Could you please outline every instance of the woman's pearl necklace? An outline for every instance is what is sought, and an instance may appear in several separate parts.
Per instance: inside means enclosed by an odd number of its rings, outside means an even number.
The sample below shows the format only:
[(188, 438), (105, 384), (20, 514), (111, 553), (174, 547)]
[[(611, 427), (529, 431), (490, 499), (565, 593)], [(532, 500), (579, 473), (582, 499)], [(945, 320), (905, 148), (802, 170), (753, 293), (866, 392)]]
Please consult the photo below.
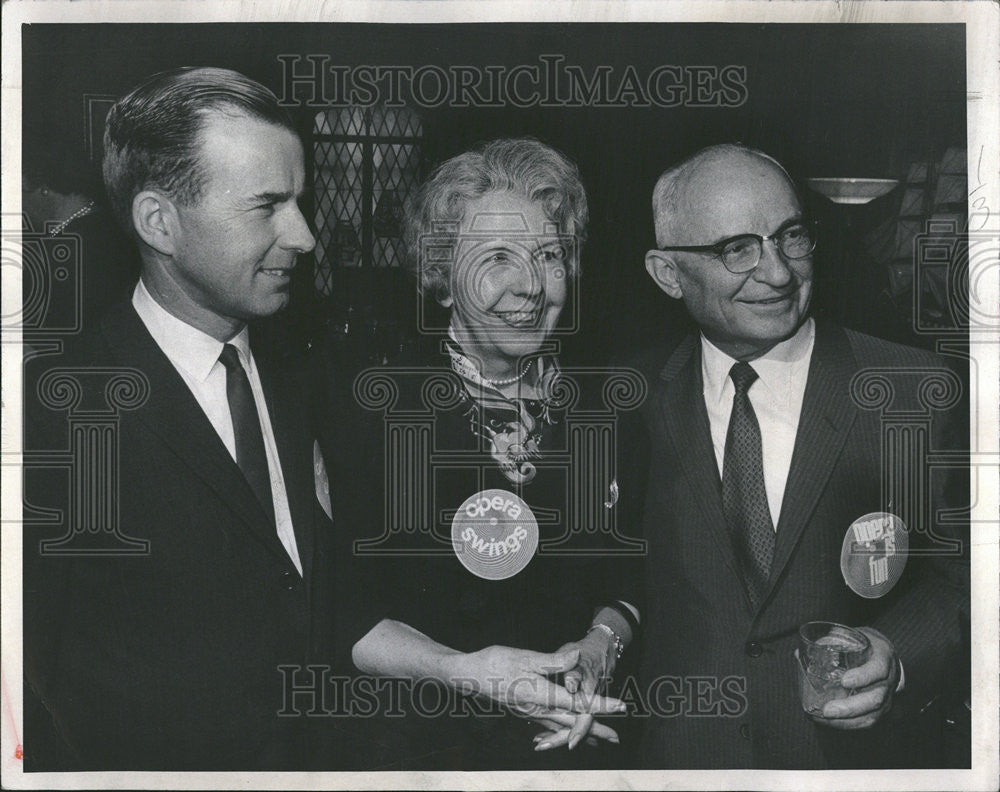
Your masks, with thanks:
[(528, 360), (518, 375), (517, 373), (514, 377), (503, 379), (490, 379), (480, 375), (483, 382), (497, 388), (515, 383), (521, 380), (527, 373), (534, 360)]

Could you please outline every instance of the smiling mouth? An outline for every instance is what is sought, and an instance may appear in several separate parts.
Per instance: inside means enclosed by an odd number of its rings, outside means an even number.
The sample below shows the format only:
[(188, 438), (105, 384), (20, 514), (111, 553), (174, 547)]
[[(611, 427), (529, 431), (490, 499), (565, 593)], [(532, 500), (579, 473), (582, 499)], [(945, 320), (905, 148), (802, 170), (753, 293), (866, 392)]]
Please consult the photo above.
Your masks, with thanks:
[(795, 296), (796, 292), (790, 292), (790, 293), (770, 298), (755, 300), (743, 300), (744, 303), (751, 305), (758, 305), (762, 306), (777, 305), (787, 302)]
[(538, 309), (531, 311), (498, 311), (493, 313), (509, 326), (517, 328), (536, 327), (539, 321), (541, 311)]
[(271, 277), (282, 279), (290, 277), (293, 267), (287, 267), (285, 268), (260, 268), (260, 272)]

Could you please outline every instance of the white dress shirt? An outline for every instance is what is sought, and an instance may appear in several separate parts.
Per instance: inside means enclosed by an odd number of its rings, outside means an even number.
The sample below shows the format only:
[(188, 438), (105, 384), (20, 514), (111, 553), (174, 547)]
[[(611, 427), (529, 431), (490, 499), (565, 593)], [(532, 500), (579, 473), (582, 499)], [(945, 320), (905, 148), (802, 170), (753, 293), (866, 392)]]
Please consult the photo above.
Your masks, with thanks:
[[(747, 393), (761, 429), (764, 481), (768, 504), (775, 530), (778, 522), (797, 432), (815, 337), (815, 325), (811, 317), (802, 325), (794, 336), (778, 344), (761, 357), (748, 361), (758, 375)], [(703, 393), (709, 420), (713, 445), (720, 476), (722, 475), (726, 439), (735, 389), (728, 373), (736, 361), (702, 336), (702, 359)]]
[[(236, 461), (235, 437), (226, 390), (226, 369), (219, 359), (224, 343), (187, 324), (164, 309), (150, 294), (140, 279), (133, 294), (132, 303), (140, 318), (157, 344), (181, 376), (232, 457)], [(278, 536), (300, 575), (302, 571), (282, 472), (273, 431), (259, 376), (249, 345), (248, 331), (246, 326), (229, 342), (238, 350), (240, 361), (247, 373), (261, 425), (267, 460)]]

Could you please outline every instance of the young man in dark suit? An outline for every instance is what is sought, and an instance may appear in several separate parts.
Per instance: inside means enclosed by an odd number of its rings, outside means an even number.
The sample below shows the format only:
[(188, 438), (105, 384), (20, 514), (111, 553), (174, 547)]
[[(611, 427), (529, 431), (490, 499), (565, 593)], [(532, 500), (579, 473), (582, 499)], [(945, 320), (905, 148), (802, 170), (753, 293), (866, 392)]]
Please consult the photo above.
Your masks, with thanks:
[[(323, 464), (313, 438), (298, 374), (281, 361), (264, 359), (248, 324), (276, 313), (288, 303), (291, 270), (315, 242), (297, 203), (305, 186), (302, 145), (288, 116), (268, 89), (236, 72), (208, 67), (158, 73), (117, 102), (106, 121), (104, 177), (117, 219), (135, 239), (142, 257), (141, 279), (128, 299), (114, 306), (72, 354), (45, 365), (27, 408), (41, 448), (60, 448), (79, 427), (99, 422), (112, 438), (104, 449), (81, 460), (74, 475), (87, 477), (86, 466), (101, 465), (93, 498), (75, 487), (61, 505), (72, 525), (26, 533), (24, 602), (26, 693), (32, 696), (24, 742), (27, 769), (281, 769), (310, 767), (309, 719), (289, 693), (307, 663), (337, 667), (358, 637), (334, 617), (350, 554), (346, 540), (340, 548), (330, 519)], [(42, 480), (27, 489), (32, 506), (46, 506), (68, 489), (65, 478), (50, 489)]]
[[(643, 529), (650, 551), (646, 560), (642, 689), (654, 698), (673, 695), (684, 703), (665, 711), (662, 699), (644, 722), (643, 764), (651, 767), (786, 768), (917, 766), (931, 759), (923, 751), (935, 741), (917, 717), (927, 703), (945, 694), (950, 679), (968, 683), (968, 671), (953, 662), (962, 644), (962, 615), (969, 616), (968, 526), (942, 519), (942, 506), (969, 503), (960, 485), (945, 493), (944, 477), (925, 475), (923, 459), (891, 458), (888, 427), (893, 415), (926, 421), (929, 448), (968, 448), (945, 407), (962, 406), (960, 382), (936, 356), (815, 321), (810, 313), (815, 238), (787, 172), (769, 156), (734, 144), (705, 149), (662, 174), (653, 193), (657, 248), (647, 253), (646, 269), (660, 290), (683, 302), (700, 330), (663, 357), (644, 408), (651, 453)], [(852, 694), (808, 716), (801, 707), (794, 650), (800, 625), (816, 620), (842, 623), (865, 632), (872, 649), (869, 662), (844, 674), (842, 683)], [(906, 517), (911, 552), (899, 583), (871, 599), (854, 592), (841, 573), (841, 550), (851, 522), (874, 511)], [(687, 695), (699, 679), (709, 681), (706, 696)], [(890, 393), (883, 403), (871, 398), (873, 387)], [(885, 384), (865, 383), (869, 374)]]

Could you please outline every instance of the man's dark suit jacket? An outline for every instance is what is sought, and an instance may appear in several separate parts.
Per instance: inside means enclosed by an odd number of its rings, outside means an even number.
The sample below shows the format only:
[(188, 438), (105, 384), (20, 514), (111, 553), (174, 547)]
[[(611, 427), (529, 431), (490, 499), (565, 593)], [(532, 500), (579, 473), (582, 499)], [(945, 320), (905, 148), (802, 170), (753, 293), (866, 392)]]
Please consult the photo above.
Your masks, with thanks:
[[(349, 584), (350, 551), (320, 507), (316, 494), (313, 439), (301, 383), (282, 361), (267, 361), (255, 352), (276, 439), (304, 576), (300, 577), (244, 477), (181, 377), (153, 340), (128, 300), (114, 306), (95, 332), (66, 360), (39, 359), (44, 369), (67, 365), (83, 385), (73, 410), (103, 409), (112, 395), (102, 372), (129, 369), (148, 384), (148, 396), (139, 407), (118, 410), (116, 469), (106, 468), (103, 477), (118, 475), (118, 524), (124, 536), (149, 543), (141, 555), (57, 555), (40, 553), (40, 540), (61, 537), (67, 526), (26, 529), (24, 541), (24, 592), (26, 725), (24, 738), (26, 769), (212, 769), (309, 768), (312, 759), (309, 729), (333, 720), (279, 715), (288, 681), (279, 667), (323, 664), (342, 670), (358, 637), (337, 620), (335, 606)], [(68, 444), (67, 410), (44, 407), (25, 386), (29, 447), (59, 449)], [(66, 507), (67, 473), (42, 470), (26, 477), (30, 507)], [(299, 696), (299, 711), (313, 705)], [(327, 754), (321, 761), (336, 765), (336, 759)]]
[[(923, 533), (932, 523), (935, 531), (963, 539), (962, 552), (945, 556), (911, 556), (899, 584), (881, 599), (864, 600), (846, 585), (839, 570), (842, 541), (851, 522), (872, 511), (901, 512), (882, 500), (883, 427), (927, 414), (933, 418), (932, 449), (967, 449), (968, 435), (942, 411), (921, 403), (944, 400), (947, 389), (918, 392), (915, 384), (923, 373), (941, 372), (945, 364), (934, 355), (819, 323), (795, 445), (777, 530), (769, 595), (756, 611), (751, 609), (737, 570), (721, 504), (721, 487), (702, 390), (700, 343), (695, 336), (684, 340), (650, 381), (651, 395), (643, 409), (651, 450), (643, 533), (650, 546), (645, 568), (644, 641), (641, 678), (643, 691), (659, 690), (660, 712), (645, 719), (641, 764), (651, 767), (792, 768), (920, 766), (933, 761), (934, 737), (922, 724), (919, 712), (930, 701), (947, 693), (948, 679), (969, 685), (969, 667), (954, 664), (969, 603), (967, 525), (948, 528), (937, 510), (947, 503), (968, 505), (968, 486), (935, 472), (919, 525), (909, 524), (911, 548), (934, 546)], [(813, 723), (801, 709), (793, 654), (798, 626), (814, 619), (875, 628), (892, 640), (905, 669), (905, 690), (896, 696), (893, 708), (876, 728), (859, 732), (836, 731)], [(857, 381), (852, 399), (852, 379), (864, 369), (897, 369), (884, 379), (889, 390)], [(885, 392), (892, 394), (883, 411), (860, 407), (866, 399), (878, 401)], [(953, 411), (968, 411), (960, 391)], [(905, 487), (894, 487), (897, 499), (909, 497)], [(713, 692), (698, 702), (697, 687)], [(889, 462), (899, 479), (899, 461)]]

